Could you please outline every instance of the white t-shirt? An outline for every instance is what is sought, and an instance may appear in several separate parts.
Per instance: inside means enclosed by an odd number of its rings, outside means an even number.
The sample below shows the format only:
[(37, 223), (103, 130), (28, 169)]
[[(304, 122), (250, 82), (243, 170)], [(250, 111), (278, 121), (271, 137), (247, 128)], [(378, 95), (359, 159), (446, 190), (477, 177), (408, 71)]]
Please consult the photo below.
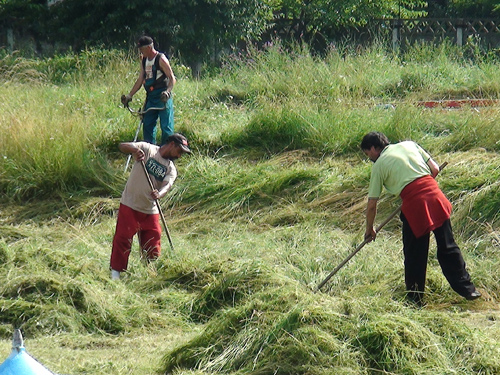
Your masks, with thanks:
[[(153, 68), (156, 58), (157, 55), (151, 60), (147, 58), (146, 59), (144, 68), (145, 72), (145, 79), (152, 79), (153, 77)], [(163, 75), (162, 69), (158, 68), (157, 73), (156, 79), (160, 79)], [(163, 58), (160, 55), (159, 59)]]
[[(137, 211), (148, 214), (158, 214), (159, 211), (150, 194), (152, 190), (140, 162), (135, 161), (121, 198), (121, 203)], [(154, 188), (159, 190), (166, 185), (171, 187), (177, 176), (177, 170), (172, 160), (163, 158), (159, 152), (160, 147), (146, 142), (137, 142), (136, 146), (143, 150), (145, 157), (144, 161)]]

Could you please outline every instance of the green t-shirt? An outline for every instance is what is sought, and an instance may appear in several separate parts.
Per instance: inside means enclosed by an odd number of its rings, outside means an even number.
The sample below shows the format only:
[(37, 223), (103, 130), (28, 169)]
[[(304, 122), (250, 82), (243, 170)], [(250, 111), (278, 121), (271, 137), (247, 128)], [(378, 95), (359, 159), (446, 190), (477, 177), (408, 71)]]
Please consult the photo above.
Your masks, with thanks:
[(419, 178), (431, 174), (427, 161), (430, 159), (430, 155), (417, 144), (411, 141), (406, 141), (395, 144), (386, 146), (374, 164), (371, 173), (371, 177), (369, 187), (369, 198), (379, 198), (382, 191), (382, 186), (386, 188), (388, 192), (394, 195), (399, 195), (405, 186)]

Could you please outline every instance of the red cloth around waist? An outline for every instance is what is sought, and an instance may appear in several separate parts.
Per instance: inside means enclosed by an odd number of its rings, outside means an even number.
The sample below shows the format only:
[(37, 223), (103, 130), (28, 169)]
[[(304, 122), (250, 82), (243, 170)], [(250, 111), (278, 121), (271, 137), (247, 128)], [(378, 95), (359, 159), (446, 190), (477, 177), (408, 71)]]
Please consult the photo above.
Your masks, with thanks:
[(424, 176), (410, 183), (401, 191), (400, 195), (402, 199), (402, 212), (406, 218), (416, 238), (420, 237), (443, 225), (444, 222), (450, 218), (452, 207), (449, 201), (440, 189), (435, 179), (431, 176)]

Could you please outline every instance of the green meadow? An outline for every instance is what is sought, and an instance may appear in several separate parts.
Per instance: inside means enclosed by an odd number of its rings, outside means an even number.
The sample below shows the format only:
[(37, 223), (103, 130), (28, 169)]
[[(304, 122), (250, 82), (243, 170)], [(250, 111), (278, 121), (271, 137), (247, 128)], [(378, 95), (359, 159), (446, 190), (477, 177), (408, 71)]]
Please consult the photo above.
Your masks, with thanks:
[[(376, 44), (361, 50), (339, 45), (320, 57), (301, 47), (286, 49), (277, 43), (267, 49), (226, 56), (220, 68), (206, 67), (204, 78), (191, 80), (189, 69), (171, 60), (178, 81), (174, 91), (175, 129), (187, 135), (194, 153), (177, 161), (179, 176), (173, 188), (161, 203), (174, 246), (172, 250), (164, 234), (161, 258), (150, 265), (143, 264), (135, 241), (128, 271), (119, 281), (110, 281), (109, 260), (120, 195), (126, 181), (125, 156), (118, 151), (117, 143), (132, 140), (140, 120), (121, 106), (120, 95), (128, 92), (138, 75), (139, 62), (136, 54), (95, 49), (41, 60), (0, 54), (0, 307), (0, 363), (10, 355), (13, 328), (21, 328), (28, 353), (58, 374), (286, 375), (371, 374), (500, 374), (500, 106), (425, 109), (420, 101), (469, 98), (500, 99), (500, 59), (475, 48), (419, 45), (397, 55)], [(365, 205), (371, 165), (358, 146), (368, 131), (383, 131), (393, 143), (411, 138), (428, 150), (439, 164), (449, 162), (437, 180), (453, 204), (452, 225), (472, 277), (484, 298), (469, 302), (452, 292), (439, 267), (432, 238), (424, 308), (416, 308), (405, 301), (400, 223), (397, 216), (317, 293), (315, 287), (363, 241)], [(388, 194), (381, 197), (376, 223), (381, 223), (401, 202)], [(145, 93), (139, 92), (130, 106), (140, 108)]]

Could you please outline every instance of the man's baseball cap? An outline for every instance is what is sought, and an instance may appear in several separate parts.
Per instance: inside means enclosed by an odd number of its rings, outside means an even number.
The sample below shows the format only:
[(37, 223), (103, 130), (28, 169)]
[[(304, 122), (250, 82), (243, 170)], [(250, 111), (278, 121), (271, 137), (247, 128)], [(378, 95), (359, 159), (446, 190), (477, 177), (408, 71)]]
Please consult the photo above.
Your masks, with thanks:
[(139, 48), (153, 44), (153, 40), (151, 37), (147, 36), (143, 36), (138, 40), (137, 44), (137, 48)]
[(183, 151), (187, 153), (191, 154), (191, 150), (190, 150), (187, 138), (183, 135), (179, 133), (174, 133), (168, 137), (167, 142), (168, 143), (173, 141), (175, 143), (180, 146)]

